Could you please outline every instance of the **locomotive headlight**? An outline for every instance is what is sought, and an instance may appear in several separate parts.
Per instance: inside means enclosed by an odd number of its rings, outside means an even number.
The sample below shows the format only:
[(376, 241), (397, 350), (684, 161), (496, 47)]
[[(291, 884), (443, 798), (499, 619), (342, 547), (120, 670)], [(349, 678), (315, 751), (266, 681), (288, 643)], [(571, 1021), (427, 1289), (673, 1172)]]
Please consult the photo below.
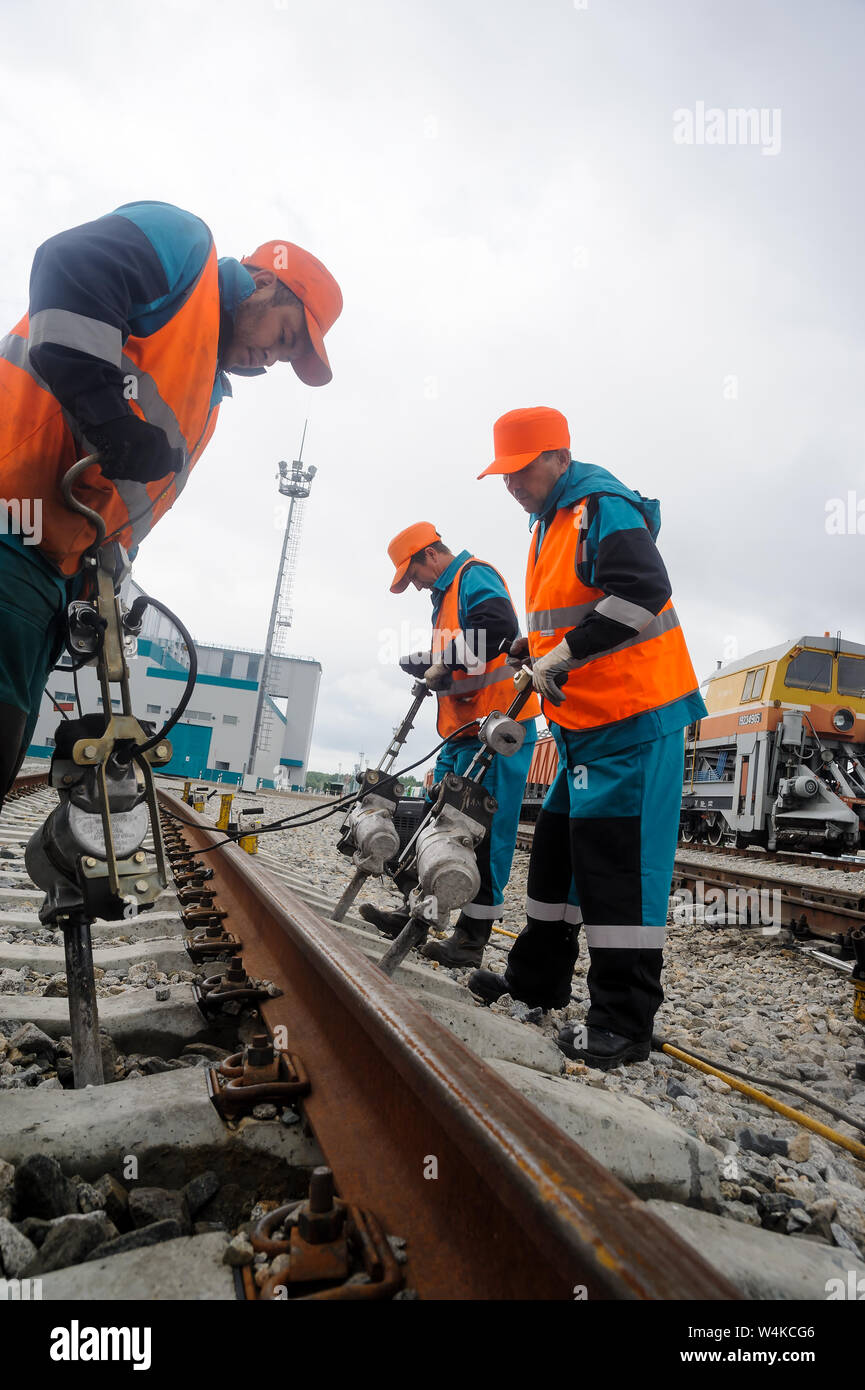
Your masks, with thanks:
[(833, 716), (833, 725), (838, 732), (847, 733), (851, 731), (855, 722), (855, 718), (853, 712), (845, 707), (837, 710)]

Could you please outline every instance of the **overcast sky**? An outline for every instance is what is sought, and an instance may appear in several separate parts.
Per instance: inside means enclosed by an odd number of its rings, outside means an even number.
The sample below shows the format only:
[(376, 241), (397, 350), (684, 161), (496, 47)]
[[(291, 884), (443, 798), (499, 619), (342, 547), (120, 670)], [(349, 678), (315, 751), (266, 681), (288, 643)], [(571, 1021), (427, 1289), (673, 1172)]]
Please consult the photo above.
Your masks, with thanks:
[[(25, 308), (31, 256), (44, 238), (137, 199), (165, 199), (195, 212), (212, 227), (219, 255), (244, 255), (269, 238), (294, 240), (322, 258), (342, 285), (346, 308), (327, 341), (335, 380), (311, 391), (285, 365), (258, 379), (240, 380), (181, 499), (140, 549), (136, 579), (178, 612), (199, 640), (263, 647), (281, 541), (275, 464), (295, 457), (307, 414), (306, 460), (320, 470), (307, 505), (291, 647), (324, 667), (310, 766), (327, 770), (379, 755), (411, 695), (392, 658), (429, 632), (427, 594), (389, 595), (388, 539), (414, 520), (431, 519), (455, 552), (466, 547), (503, 570), (522, 613), (527, 521), (498, 478), (474, 481), (491, 456), (493, 419), (515, 406), (552, 405), (569, 416), (574, 456), (603, 466), (663, 505), (659, 543), (697, 671), (792, 636), (838, 629), (865, 643), (863, 536), (826, 534), (826, 504), (852, 490), (864, 505), (861, 82), (865, 10), (860, 1), (748, 0), (464, 0), (300, 3), (296, 0), (4, 1), (0, 96), (5, 195), (0, 205), (0, 308), (10, 328)], [(764, 110), (763, 135), (754, 143), (711, 143), (712, 108)], [(429, 707), (407, 751), (417, 758), (435, 741)], [(693, 112), (694, 144), (677, 143), (688, 121)]]

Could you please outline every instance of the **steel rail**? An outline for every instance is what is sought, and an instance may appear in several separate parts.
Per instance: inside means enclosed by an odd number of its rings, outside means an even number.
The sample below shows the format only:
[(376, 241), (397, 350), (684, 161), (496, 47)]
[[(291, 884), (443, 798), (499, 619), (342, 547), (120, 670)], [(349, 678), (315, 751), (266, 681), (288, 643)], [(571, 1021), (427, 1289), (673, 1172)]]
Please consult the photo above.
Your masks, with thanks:
[(16, 777), (5, 797), (5, 801), (15, 800), (49, 786), (47, 771), (38, 773), (22, 774)]
[[(218, 908), (228, 912), (227, 926), (243, 941), (243, 965), (252, 976), (275, 981), (284, 993), (260, 1006), (269, 1028), (285, 1027), (288, 1049), (301, 1058), (313, 1088), (303, 1103), (304, 1115), (333, 1170), (341, 1199), (374, 1212), (388, 1232), (407, 1239), (406, 1283), (425, 1299), (561, 1299), (679, 1300), (738, 1299), (736, 1290), (639, 1200), (345, 938), (234, 844), (209, 857)], [(181, 828), (189, 848), (198, 851), (222, 840), (215, 828), (168, 791), (158, 791), (163, 806), (190, 824)]]
[(733, 857), (747, 859), (749, 863), (756, 865), (770, 864), (803, 866), (817, 870), (852, 873), (865, 871), (865, 856), (831, 856), (818, 851), (813, 852), (785, 850), (765, 851), (741, 846), (725, 845), (712, 845), (704, 841), (686, 842), (680, 839), (677, 844), (680, 851), (718, 855), (729, 855)]
[(817, 936), (830, 937), (846, 936), (850, 931), (865, 926), (865, 901), (861, 892), (851, 893), (762, 874), (747, 874), (738, 869), (702, 865), (684, 862), (676, 858), (672, 883), (674, 889), (701, 882), (707, 888), (734, 889), (750, 897), (764, 892), (778, 895), (781, 921), (776, 924), (797, 931), (805, 929)]

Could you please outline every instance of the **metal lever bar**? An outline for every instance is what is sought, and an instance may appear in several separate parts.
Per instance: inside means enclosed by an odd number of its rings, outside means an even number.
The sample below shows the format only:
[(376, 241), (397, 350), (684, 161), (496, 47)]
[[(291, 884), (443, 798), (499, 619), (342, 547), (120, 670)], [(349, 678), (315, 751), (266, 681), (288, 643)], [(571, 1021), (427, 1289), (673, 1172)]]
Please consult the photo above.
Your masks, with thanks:
[(377, 770), (388, 771), (391, 767), (414, 724), (414, 720), (425, 699), (432, 693), (423, 681), (415, 681), (413, 689), (414, 700), (403, 720), (395, 732), (392, 740), (377, 766)]
[(106, 524), (101, 514), (88, 507), (76, 497), (72, 491), (73, 485), (88, 467), (100, 462), (100, 455), (95, 453), (76, 462), (64, 475), (61, 482), (62, 495), (66, 504), (71, 510), (84, 516), (96, 529), (96, 537), (93, 548), (101, 547), (106, 535)]

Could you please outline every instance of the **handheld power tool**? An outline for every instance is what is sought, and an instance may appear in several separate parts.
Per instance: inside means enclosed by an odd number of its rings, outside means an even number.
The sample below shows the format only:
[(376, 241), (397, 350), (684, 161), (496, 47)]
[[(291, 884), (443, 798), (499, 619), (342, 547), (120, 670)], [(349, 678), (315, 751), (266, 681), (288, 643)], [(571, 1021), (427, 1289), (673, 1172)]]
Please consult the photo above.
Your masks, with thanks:
[[(126, 657), (134, 653), (144, 608), (150, 600), (138, 599), (127, 612), (114, 591), (130, 567), (124, 550), (115, 543), (107, 543), (104, 518), (75, 498), (71, 488), (86, 469), (100, 460), (95, 454), (76, 462), (63, 478), (62, 489), (67, 506), (93, 523), (97, 539), (82, 561), (92, 597), (75, 600), (68, 608), (69, 647), (74, 669), (84, 664), (96, 665), (104, 712), (60, 721), (50, 768), (49, 782), (59, 793), (60, 802), (29, 841), (25, 853), (27, 872), (46, 895), (38, 916), (43, 923), (63, 930), (72, 1039), (74, 1087), (103, 1084), (90, 926), (97, 917), (112, 920), (131, 917), (151, 905), (168, 882), (152, 769), (171, 761), (171, 742), (141, 724), (132, 712)], [(112, 688), (118, 687), (121, 712), (113, 713)], [(152, 853), (143, 847), (149, 831)]]
[(506, 713), (494, 711), (481, 721), (477, 736), (482, 744), (463, 776), (448, 772), (433, 791), (432, 803), (402, 853), (394, 818), (404, 788), (387, 775), (430, 690), (422, 680), (414, 682), (412, 703), (376, 769), (366, 770), (358, 797), (345, 818), (338, 849), (353, 858), (355, 872), (331, 916), (340, 922), (368, 877), (388, 874), (405, 897), (410, 914), (409, 922), (379, 962), (385, 973), (392, 974), (409, 950), (425, 941), (430, 925), (445, 926), (452, 912), (475, 898), (481, 883), (475, 852), (489, 830), (498, 802), (483, 788), (483, 779), (495, 756), (512, 756), (523, 744), (526, 729), (517, 720), (532, 691), (531, 671), (524, 667), (514, 676), (515, 696)]

